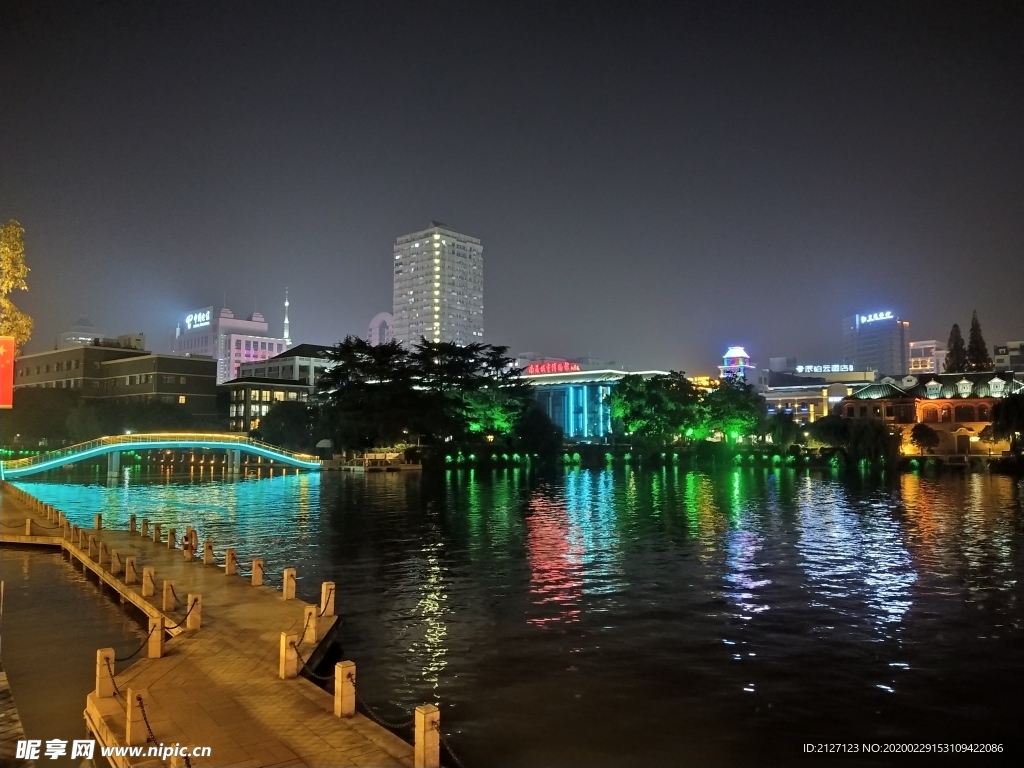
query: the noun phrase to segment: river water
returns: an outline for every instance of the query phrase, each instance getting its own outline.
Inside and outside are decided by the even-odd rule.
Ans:
[[[802,754],[804,743],[1003,743],[1003,758],[1017,751],[1024,690],[1024,551],[1024,481],[984,474],[845,478],[826,472],[742,468],[711,474],[685,470],[562,470],[546,476],[522,470],[452,471],[440,476],[304,474],[235,481],[126,475],[119,483],[18,482],[85,525],[100,511],[107,526],[125,525],[130,512],[183,529],[189,523],[218,548],[237,547],[243,572],[252,557],[265,557],[269,582],[279,584],[282,567],[298,567],[300,594],[315,602],[322,579],[337,582],[342,653],[358,664],[361,695],[394,720],[420,702],[440,704],[443,730],[466,765],[511,766],[886,764],[894,760],[861,754],[832,759]],[[1001,756],[965,758],[994,765]]]

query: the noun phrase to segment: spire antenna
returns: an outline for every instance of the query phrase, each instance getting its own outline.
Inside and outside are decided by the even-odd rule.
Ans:
[[[286,349],[291,347],[290,327],[288,315],[289,304],[288,289],[286,286],[285,291],[285,300],[284,302],[285,310],[283,326],[283,337]]]

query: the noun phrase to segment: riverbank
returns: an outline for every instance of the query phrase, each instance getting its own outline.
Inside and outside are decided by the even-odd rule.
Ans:
[[[335,716],[337,699],[298,674],[303,657],[314,663],[321,643],[335,621],[333,588],[318,607],[294,599],[294,579],[285,578],[285,594],[239,577],[234,566],[216,567],[210,550],[193,559],[176,546],[175,531],[169,529],[166,542],[156,525],[152,540],[130,530],[111,531],[98,524],[87,530],[73,528],[55,510],[6,485],[0,515],[4,541],[25,544],[26,532],[52,533],[45,526],[60,528],[59,548],[150,619],[150,632],[138,650],[148,656],[119,671],[114,651],[99,651],[88,673],[95,674],[96,687],[84,702],[92,734],[108,747],[135,742],[129,725],[138,715],[134,698],[143,694],[151,738],[158,743],[210,747],[210,757],[192,757],[192,765],[334,765],[403,766],[413,764],[413,747],[354,710],[354,700]],[[39,536],[38,545],[52,546],[53,535]],[[164,629],[173,637],[165,643]]]

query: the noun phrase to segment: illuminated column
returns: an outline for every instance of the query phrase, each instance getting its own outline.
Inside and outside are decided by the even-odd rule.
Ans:
[[[120,451],[113,451],[107,454],[108,462],[107,473],[108,477],[115,477],[119,474],[120,464]]]

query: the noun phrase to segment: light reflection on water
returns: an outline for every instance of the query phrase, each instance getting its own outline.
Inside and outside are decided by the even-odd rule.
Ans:
[[[740,469],[710,474],[672,467],[658,470],[570,470],[542,478],[523,471],[448,471],[442,476],[293,475],[258,481],[121,483],[114,487],[45,483],[18,483],[86,524],[101,510],[108,525],[125,525],[130,511],[182,530],[189,523],[214,540],[218,554],[234,545],[244,571],[252,557],[266,557],[269,582],[279,582],[282,567],[297,566],[302,596],[315,601],[321,580],[337,581],[343,652],[359,664],[362,693],[396,716],[430,699],[442,703],[445,728],[470,762],[484,764],[646,765],[678,763],[680,742],[695,762],[710,764],[792,762],[804,741],[822,738],[912,740],[1003,732],[1018,704],[1024,672],[1020,591],[1022,514],[1020,481],[989,475],[901,476],[889,484],[788,470]]]

